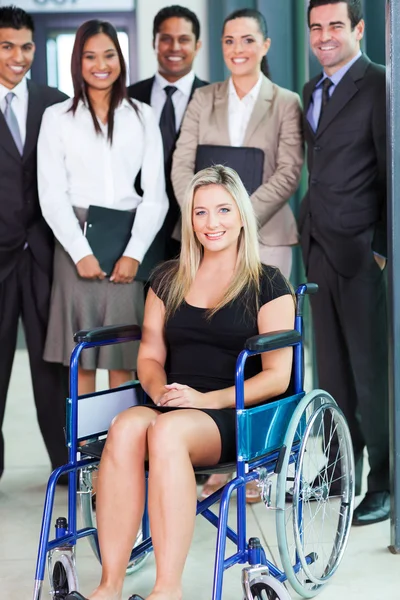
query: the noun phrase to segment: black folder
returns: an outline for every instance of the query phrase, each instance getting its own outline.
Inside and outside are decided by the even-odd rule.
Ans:
[[[99,262],[102,269],[107,276],[111,276],[115,264],[122,255],[131,237],[131,232],[135,216],[135,212],[113,209],[94,205],[90,205],[87,213],[86,236],[94,255]]]
[[[263,182],[264,158],[264,151],[258,148],[210,145],[198,145],[195,163],[195,173],[213,165],[220,164],[230,167],[236,171],[241,179],[249,195],[251,195]]]

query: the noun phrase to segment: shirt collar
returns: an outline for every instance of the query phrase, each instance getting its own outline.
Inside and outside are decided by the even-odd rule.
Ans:
[[[117,106],[115,110],[118,111],[124,108],[127,108],[132,109],[132,107],[128,100],[129,99],[123,98],[121,103]],[[78,110],[89,110],[88,104],[87,103],[86,98],[83,100],[79,100],[78,106]]]
[[[231,77],[229,79],[229,95],[234,96],[237,100],[241,101],[256,100],[259,94],[261,87],[263,78],[261,72],[259,78],[257,82],[249,92],[241,99],[239,97],[237,93]]]
[[[166,80],[158,71],[155,75],[155,81],[159,88],[159,89],[163,90],[167,86],[174,86],[183,94],[189,98],[191,93],[194,81],[195,75],[193,70],[173,83]]]
[[[316,87],[319,87],[328,76],[333,83],[336,87],[356,61],[362,56],[361,49],[358,54],[351,60],[342,67],[330,77],[324,72]]]
[[[28,94],[28,90],[26,77],[24,77],[21,82],[11,89],[6,88],[4,85],[0,84],[0,101],[1,103],[9,92],[13,92],[20,100],[24,100]]]

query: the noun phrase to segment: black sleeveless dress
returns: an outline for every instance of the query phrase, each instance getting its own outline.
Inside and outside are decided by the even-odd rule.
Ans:
[[[207,317],[207,309],[196,307],[184,302],[165,323],[165,336],[167,347],[167,359],[165,367],[168,383],[178,383],[186,385],[204,393],[234,386],[236,361],[248,338],[258,334],[257,321],[256,298],[253,299],[254,310],[249,310],[249,299],[245,294],[216,312],[211,319]],[[225,408],[223,409],[190,409],[201,410],[212,418],[218,427],[221,436],[222,448],[220,462],[229,462],[236,459],[235,419],[235,408]],[[263,265],[259,303],[259,307],[281,296],[292,294],[289,284],[277,268]],[[152,290],[162,299],[163,291],[168,283],[172,260],[159,267],[151,282]],[[252,377],[261,371],[261,358],[257,356],[248,359],[246,363],[245,379]],[[181,408],[156,407],[162,413]]]

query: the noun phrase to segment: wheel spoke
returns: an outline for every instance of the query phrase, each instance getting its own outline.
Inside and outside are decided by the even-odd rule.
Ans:
[[[298,411],[296,424],[290,424],[284,442],[287,448],[292,448],[294,440],[300,439],[300,446],[294,464],[289,466],[287,456],[278,479],[277,494],[278,506],[282,506],[283,487],[287,489],[289,483],[285,481],[293,476],[293,501],[281,514],[277,513],[278,542],[283,567],[290,582],[300,595],[305,590],[310,598],[332,576],[341,560],[347,541],[350,528],[354,495],[352,471],[353,467],[351,442],[347,425],[342,414],[332,399],[323,393],[312,393],[305,397],[304,404],[308,403],[302,414]],[[293,569],[298,556],[301,563],[301,569]],[[331,491],[333,487],[335,496]]]

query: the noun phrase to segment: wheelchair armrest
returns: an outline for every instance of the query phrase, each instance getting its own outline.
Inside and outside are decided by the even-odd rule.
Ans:
[[[116,326],[109,326],[101,327],[90,330],[83,330],[79,331],[74,334],[74,343],[91,342],[100,342],[128,338],[132,340],[140,340],[141,332],[139,325],[118,325]]]
[[[260,353],[274,350],[294,345],[301,341],[301,334],[296,330],[283,330],[255,336],[248,339],[245,344],[245,349],[252,352]]]
[[[306,295],[310,295],[314,294],[318,292],[318,284],[312,283],[304,283],[299,285],[296,291],[296,296]]]
[[[303,313],[304,303],[304,299],[306,295],[310,295],[314,294],[318,292],[318,284],[312,283],[304,283],[299,285],[296,291],[296,297],[297,301],[296,306],[296,317],[302,317]]]

